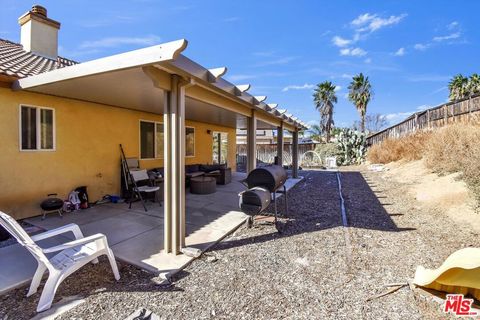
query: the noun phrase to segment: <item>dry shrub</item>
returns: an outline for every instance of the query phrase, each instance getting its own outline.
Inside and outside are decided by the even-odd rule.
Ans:
[[[461,173],[463,179],[470,187],[476,195],[478,204],[480,204],[480,122],[474,122],[469,124],[454,124],[428,132],[414,134],[398,139],[390,139],[386,140],[380,144],[372,146],[368,151],[367,158],[371,163],[387,163],[400,160],[410,161],[415,160],[424,159],[427,167],[435,172],[440,174]]]
[[[399,139],[388,139],[377,145],[370,147],[367,154],[367,159],[372,163],[380,163],[384,164],[395,161],[401,160],[412,161],[422,159],[425,148],[425,145],[429,139],[431,132],[418,132]]]
[[[464,179],[476,192],[480,191],[480,125],[475,125],[456,124],[436,130],[429,140],[425,150],[425,160],[427,167],[436,172],[444,174],[458,172],[462,173]]]

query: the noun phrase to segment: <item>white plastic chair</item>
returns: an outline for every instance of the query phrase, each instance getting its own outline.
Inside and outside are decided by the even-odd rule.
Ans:
[[[132,203],[134,199],[135,194],[137,194],[139,198],[143,205],[145,211],[148,212],[147,208],[145,204],[145,200],[141,194],[144,193],[150,193],[154,192],[155,200],[162,206],[158,196],[158,192],[160,188],[159,186],[151,186],[151,181],[148,175],[146,170],[145,170],[130,171],[131,178],[133,186],[133,190],[130,201],[129,205],[129,209],[131,209]],[[139,182],[146,184],[144,185],[138,186]]]
[[[60,284],[64,279],[89,262],[98,263],[98,257],[105,254],[108,257],[115,279],[119,281],[120,277],[117,265],[112,250],[109,248],[106,236],[102,234],[96,234],[88,237],[84,237],[78,225],[74,224],[70,224],[30,237],[16,221],[8,215],[0,211],[0,223],[12,236],[34,256],[38,263],[38,266],[31,283],[27,296],[28,297],[36,293],[44,273],[48,269],[49,275],[42,292],[37,308],[37,312],[41,312],[50,308],[57,289]],[[61,234],[71,232],[75,235],[75,240],[46,249],[39,247],[35,242]],[[55,252],[60,252],[48,260],[45,254]]]

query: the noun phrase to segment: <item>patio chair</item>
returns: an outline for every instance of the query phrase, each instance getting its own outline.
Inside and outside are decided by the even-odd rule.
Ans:
[[[57,288],[63,280],[89,262],[98,263],[98,257],[102,255],[107,255],[116,281],[120,279],[117,265],[112,250],[109,248],[106,236],[102,234],[97,234],[86,237],[84,237],[78,225],[71,224],[30,237],[16,221],[8,215],[0,211],[0,225],[4,227],[16,240],[32,254],[37,261],[38,265],[30,286],[27,296],[28,297],[36,293],[44,273],[48,269],[49,274],[41,295],[37,308],[37,312],[41,312],[50,308],[54,298]],[[49,248],[43,249],[34,242],[62,234],[71,232],[75,235],[75,240]],[[59,252],[51,258],[47,258],[45,254]]]
[[[154,192],[155,201],[159,202],[161,207],[161,203],[158,198],[158,192],[160,188],[159,186],[152,186],[152,182],[146,170],[133,171],[130,171],[133,192],[131,194],[129,205],[129,209],[131,209],[132,203],[134,200],[135,194],[138,196],[146,212],[148,211],[145,204],[145,200],[142,196],[142,193],[147,194]],[[143,184],[140,187],[139,184]]]

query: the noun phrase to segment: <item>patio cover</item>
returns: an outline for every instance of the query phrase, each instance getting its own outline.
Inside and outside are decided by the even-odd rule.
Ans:
[[[239,121],[247,122],[249,141],[248,159],[249,169],[255,168],[255,135],[256,129],[264,126],[279,127],[293,132],[296,137],[299,130],[306,129],[306,125],[283,110],[279,110],[276,104],[265,104],[266,96],[252,96],[247,92],[251,85],[234,85],[221,77],[228,71],[225,67],[208,69],[182,55],[187,45],[187,41],[183,39],[70,66],[17,80],[11,87],[15,90],[23,90],[131,109],[163,114],[164,120],[164,165],[165,177],[164,182],[165,222],[164,243],[166,252],[178,254],[185,245],[185,118],[239,128]],[[298,166],[298,162],[294,167],[294,172]]]
[[[225,67],[220,68],[208,69],[198,64],[181,54],[187,46],[187,41],[183,39],[82,63],[17,80],[13,85],[13,90],[23,90],[92,102],[131,109],[157,113],[163,113],[164,91],[171,91],[171,85],[170,74],[176,74],[190,81],[192,85],[186,90],[187,108],[199,109],[198,104],[204,103],[201,108],[205,111],[209,109],[205,104],[216,106],[221,108],[211,109],[209,116],[205,119],[217,119],[218,123],[225,121],[232,125],[232,112],[243,117],[236,117],[237,122],[245,117],[250,117],[252,110],[256,110],[258,120],[262,123],[277,127],[282,120],[288,130],[306,129],[306,125],[295,117],[289,116],[282,110],[278,110],[276,104],[265,104],[266,96],[253,96],[248,93],[250,85],[234,85],[221,77],[228,71]],[[193,116],[199,121],[206,120]],[[187,115],[191,113],[188,109]],[[257,127],[267,127],[261,125]]]

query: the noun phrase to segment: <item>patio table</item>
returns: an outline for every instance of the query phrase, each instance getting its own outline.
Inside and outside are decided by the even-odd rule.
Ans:
[[[215,193],[216,191],[216,180],[214,177],[200,176],[202,177],[198,177],[192,178],[190,180],[190,192],[194,194],[208,194]]]

